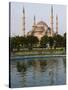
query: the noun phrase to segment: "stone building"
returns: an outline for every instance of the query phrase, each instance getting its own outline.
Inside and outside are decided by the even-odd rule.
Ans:
[[[34,22],[33,22],[32,30],[27,33],[27,36],[31,35],[36,36],[38,39],[41,40],[41,38],[45,35],[47,35],[49,37],[50,36],[50,37],[53,37],[55,34],[58,34],[58,16],[56,16],[56,32],[54,31],[54,29],[53,29],[53,24],[55,24],[53,23],[53,6],[51,6],[50,26],[47,25],[46,22],[43,21],[36,22],[36,19],[34,15]],[[23,12],[23,27],[24,27],[23,29],[23,31],[25,31],[25,29],[24,28],[26,27],[24,26],[25,20],[24,18],[26,17],[24,16],[25,14],[24,13],[25,13],[25,10],[23,10],[24,12]],[[24,8],[23,9],[24,9]],[[25,33],[25,32],[24,33]],[[24,36],[25,36],[25,35]]]

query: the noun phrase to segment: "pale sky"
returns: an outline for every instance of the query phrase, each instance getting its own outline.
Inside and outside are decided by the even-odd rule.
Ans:
[[[25,9],[25,24],[26,22],[25,27],[25,31],[27,32],[32,30],[33,20],[35,14],[36,18],[36,23],[40,21],[44,21],[50,28],[50,21],[51,9],[51,5],[49,4],[37,4],[33,3],[35,4],[31,3],[25,3],[19,2],[21,3],[17,2],[11,2],[11,20],[10,18],[11,22],[10,20],[11,24],[10,22],[11,29],[10,33],[11,31],[11,36],[19,35],[23,35],[22,26],[23,28],[22,23],[23,19],[22,21],[23,13],[23,6]],[[53,5],[53,16],[54,16],[53,20],[54,24],[53,23],[54,29],[55,32],[56,30],[56,15],[58,15],[59,31],[58,30],[59,34],[64,34],[65,31],[66,33],[66,6],[62,5]]]

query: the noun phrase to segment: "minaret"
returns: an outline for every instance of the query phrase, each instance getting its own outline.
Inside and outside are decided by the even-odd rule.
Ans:
[[[23,36],[25,36],[25,10],[23,6]]]
[[[56,36],[58,33],[58,16],[56,14]]]
[[[50,21],[51,27],[50,25],[51,29],[51,36],[53,36],[53,6],[51,6],[51,16],[50,20],[52,21]]]
[[[34,15],[34,25],[36,25],[36,19]]]
[[[36,25],[36,17],[34,15],[33,27],[32,25],[33,29],[32,29],[34,32]]]

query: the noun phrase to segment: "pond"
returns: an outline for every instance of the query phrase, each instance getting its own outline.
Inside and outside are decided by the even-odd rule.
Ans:
[[[17,59],[12,60],[14,59],[10,60],[10,87],[13,88],[28,87],[39,86],[58,85],[62,85],[66,84],[66,57],[47,57],[43,58],[35,58],[23,59],[25,58],[18,60],[20,59],[15,60]]]

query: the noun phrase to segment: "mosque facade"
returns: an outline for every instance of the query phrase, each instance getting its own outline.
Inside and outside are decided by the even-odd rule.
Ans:
[[[48,26],[46,22],[42,21],[40,21],[36,22],[36,19],[34,15],[34,20],[33,24],[32,29],[31,31],[27,32],[27,36],[31,35],[36,36],[40,41],[42,37],[46,35],[49,37],[53,37],[54,35],[58,34],[58,16],[56,14],[56,31],[54,31],[53,26],[54,22],[53,24],[53,6],[51,6],[51,11],[50,22],[50,26]],[[24,37],[25,35],[25,9],[23,7],[23,27]]]

